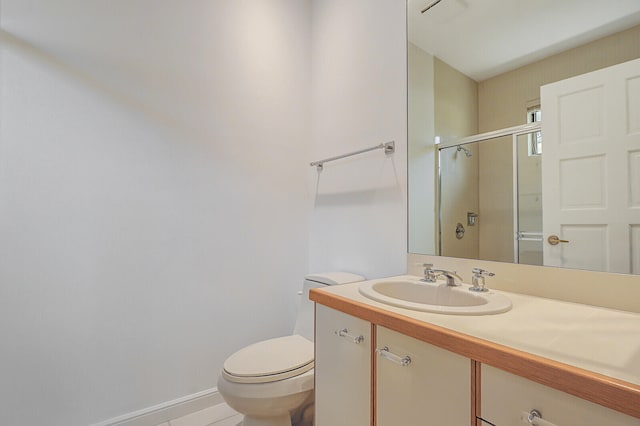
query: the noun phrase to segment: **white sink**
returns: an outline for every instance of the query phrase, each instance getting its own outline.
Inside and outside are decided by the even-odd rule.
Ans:
[[[512,303],[506,296],[492,292],[473,292],[469,290],[470,286],[464,285],[455,287],[447,286],[443,280],[433,283],[424,282],[417,278],[413,279],[406,277],[405,278],[381,280],[363,282],[359,287],[359,292],[369,298],[385,304],[418,311],[447,314],[464,315],[482,315],[502,313],[511,309]]]

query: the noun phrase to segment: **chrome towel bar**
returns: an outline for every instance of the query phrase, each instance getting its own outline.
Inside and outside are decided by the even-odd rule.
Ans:
[[[386,154],[390,154],[395,152],[395,141],[390,142],[382,143],[376,146],[369,148],[364,149],[341,155],[328,158],[310,163],[310,166],[316,166],[318,171],[322,171],[324,163],[356,155],[380,149],[384,149]]]

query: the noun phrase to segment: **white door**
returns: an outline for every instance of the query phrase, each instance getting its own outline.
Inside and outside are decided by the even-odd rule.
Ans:
[[[640,59],[638,59],[547,85],[541,88],[543,147],[542,170],[544,265],[624,273],[640,273]],[[553,235],[569,242],[552,245],[546,240]]]

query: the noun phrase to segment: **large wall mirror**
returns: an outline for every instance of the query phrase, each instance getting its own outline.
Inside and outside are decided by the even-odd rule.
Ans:
[[[640,2],[636,0],[544,0],[533,2],[506,0],[408,0],[409,170],[409,253],[414,253],[624,273],[640,274]]]

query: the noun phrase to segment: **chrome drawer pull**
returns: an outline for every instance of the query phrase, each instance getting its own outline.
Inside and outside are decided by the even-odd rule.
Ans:
[[[534,409],[529,412],[522,412],[521,419],[522,423],[523,423],[535,426],[556,426],[556,425],[543,419],[540,411]]]
[[[403,357],[390,352],[388,347],[384,346],[386,347],[377,349],[376,348],[376,352],[383,358],[398,364],[404,367],[408,367],[411,363],[411,359],[408,355]]]
[[[351,334],[349,334],[347,329],[346,328],[344,329],[335,331],[334,334],[340,337],[343,337],[355,344],[359,344],[363,342],[364,342],[365,338],[361,335],[355,336]]]

